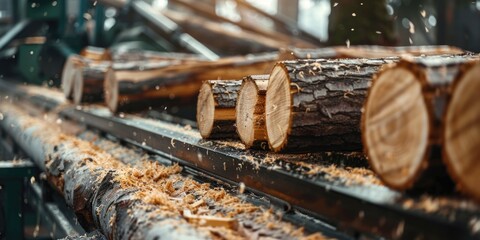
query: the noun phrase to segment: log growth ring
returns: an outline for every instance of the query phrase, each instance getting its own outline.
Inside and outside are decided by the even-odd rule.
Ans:
[[[426,152],[430,129],[428,110],[422,94],[422,85],[411,71],[403,67],[397,67],[388,69],[380,73],[373,83],[366,101],[362,124],[364,144],[370,164],[386,185],[399,190],[404,190],[410,188],[420,174],[423,167],[422,162],[428,157]]]

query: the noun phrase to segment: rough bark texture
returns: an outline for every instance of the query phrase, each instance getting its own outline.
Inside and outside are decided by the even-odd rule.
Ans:
[[[192,99],[196,97],[203,81],[207,79],[240,79],[246,75],[262,73],[268,73],[278,57],[278,53],[266,53],[268,54],[250,55],[239,57],[224,58],[217,61],[191,64],[183,64],[165,67],[161,67],[146,71],[114,71],[110,80],[116,84],[107,84],[105,91],[118,92],[118,97],[116,100],[117,104],[108,103],[111,100],[107,99],[107,105],[113,112],[126,111],[139,111],[162,104],[162,101],[166,99],[180,99],[187,103],[193,103]]]
[[[361,109],[372,77],[383,65],[397,61],[397,57],[388,59],[303,60],[279,62],[275,68],[281,68],[288,77],[292,102],[290,110],[290,127],[287,133],[287,140],[280,146],[272,149],[276,151],[332,150],[357,151],[362,149],[360,130]],[[271,74],[267,95],[276,93],[271,91],[273,73]],[[267,101],[267,118],[269,118],[269,110]],[[270,146],[272,146],[271,138],[269,140]]]
[[[201,133],[207,132],[210,134],[202,134],[203,138],[217,139],[228,138],[238,138],[235,123],[235,108],[239,90],[241,85],[241,80],[208,80],[203,83],[209,85],[211,90],[210,93],[213,98],[213,106],[202,106],[202,104],[207,104],[211,103],[200,98],[203,95],[200,91],[197,110],[197,119],[199,128]],[[213,118],[213,124],[211,127],[204,124],[203,116],[209,114],[211,111],[206,112],[202,110],[210,110],[213,107],[213,116],[204,116],[208,118]],[[203,128],[210,128],[203,131]]]
[[[334,47],[327,47],[323,48],[316,48],[312,49],[300,48],[284,48],[280,49],[279,58],[279,60],[284,60],[307,59],[311,59],[334,58],[338,58],[338,54],[336,48]]]
[[[52,183],[57,190],[65,196],[67,203],[79,216],[83,224],[98,227],[107,238],[112,239],[180,239],[208,239],[208,235],[189,224],[178,214],[171,216],[160,207],[146,203],[136,196],[138,189],[125,187],[126,182],[121,179],[127,174],[125,165],[113,158],[88,142],[81,141],[73,137],[61,134],[59,130],[46,123],[32,118],[15,108],[7,105],[2,105],[1,110],[7,117],[1,122],[1,126],[6,129],[35,162],[47,175],[48,180]]]
[[[165,60],[176,61],[180,61],[183,63],[207,62],[208,60],[204,58],[199,55],[185,53],[171,52],[159,52],[144,50],[128,50],[126,51],[122,51],[116,52],[112,54],[112,61],[116,62],[139,61]]]
[[[100,102],[104,100],[104,93],[103,89],[105,74],[110,64],[106,64],[93,66],[90,63],[90,66],[84,66],[79,68],[77,72],[78,76],[75,77],[74,88],[74,95],[73,99],[76,104],[96,102]]]
[[[332,58],[379,58],[392,57],[404,55],[410,55],[415,56],[426,55],[461,54],[465,52],[459,48],[448,46],[412,46],[390,47],[370,45],[358,45],[347,47],[343,46],[320,48],[315,49],[295,48],[287,48],[281,49],[279,59],[282,60],[309,59]]]
[[[441,157],[442,145],[442,133],[445,111],[451,91],[451,85],[457,77],[460,67],[473,59],[471,55],[453,57],[451,56],[437,56],[405,59],[388,69],[379,74],[377,79],[386,73],[402,70],[411,72],[415,76],[415,80],[420,83],[421,89],[422,100],[425,104],[428,118],[428,138],[426,141],[426,146],[421,156],[421,164],[416,169],[410,169],[408,164],[394,174],[401,174],[401,177],[406,179],[401,183],[393,183],[389,178],[393,172],[385,172],[375,167],[380,162],[385,161],[385,159],[377,159],[371,154],[374,150],[381,152],[385,146],[380,142],[373,145],[365,146],[365,150],[374,169],[384,182],[390,187],[401,190],[414,189],[419,189],[433,191],[445,191],[451,189],[453,185],[451,180],[448,176]],[[363,121],[362,128],[364,132],[368,126],[369,122]],[[365,110],[365,116],[370,111],[367,104]],[[375,78],[371,91],[375,88],[377,80]],[[403,122],[401,126],[407,126],[408,122]],[[382,107],[389,108],[388,103]],[[364,135],[364,143],[367,143]],[[405,141],[412,141],[416,139],[407,140]],[[401,170],[404,168],[409,170]],[[387,136],[385,141],[388,141]]]

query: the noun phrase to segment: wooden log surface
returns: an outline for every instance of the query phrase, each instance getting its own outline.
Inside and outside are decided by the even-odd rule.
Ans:
[[[480,107],[477,99],[480,80],[480,62],[463,65],[459,71],[460,73],[451,87],[452,91],[447,106],[444,122],[444,126],[442,139],[443,145],[443,159],[447,166],[450,174],[456,182],[459,190],[472,196],[478,201],[480,201],[480,188],[477,186],[480,181],[480,163],[478,160],[480,156]]]
[[[268,83],[269,75],[251,75],[243,79],[242,84],[239,90],[236,107],[236,125],[238,134],[241,140],[245,145],[246,148],[251,148],[268,149],[268,145],[265,124],[265,100]]]
[[[224,138],[238,138],[235,125],[236,114],[235,109],[238,94],[242,81],[240,80],[207,80],[201,85],[197,103],[197,123],[200,134],[203,138],[215,139]]]
[[[268,28],[263,27],[247,23],[247,21],[241,17],[238,21],[234,21],[229,18],[217,14],[213,11],[210,11],[211,7],[202,3],[197,1],[187,0],[173,0],[172,3],[179,6],[189,9],[192,13],[199,14],[210,20],[217,22],[223,23],[227,23],[238,26],[243,30],[249,31],[249,32],[261,35],[261,36],[279,40],[285,44],[285,46],[293,46],[303,48],[310,48],[315,47],[315,45],[300,38],[296,36],[286,34],[272,30]]]
[[[452,187],[450,178],[446,174],[445,167],[441,160],[443,118],[450,93],[450,86],[455,79],[462,65],[479,57],[463,56],[434,56],[428,57],[404,59],[399,63],[381,72],[374,80],[366,101],[362,122],[363,141],[365,146],[365,151],[372,167],[386,185],[399,190],[404,190],[413,188],[435,190],[434,187],[439,186],[441,190],[446,190]]]
[[[0,126],[5,129],[47,175],[47,179],[59,193],[65,197],[67,205],[73,209],[83,227],[99,229],[108,239],[219,239],[250,239],[260,235],[276,239],[298,239],[309,236],[302,229],[284,220],[270,208],[255,205],[219,186],[201,182],[181,173],[182,168],[176,164],[167,166],[157,163],[158,159],[136,149],[129,148],[88,131],[82,131],[78,137],[64,134],[60,128],[70,128],[70,125],[51,125],[50,120],[57,119],[57,115],[40,113],[36,118],[19,109],[18,105],[2,103],[0,110],[5,117]],[[320,232],[311,235],[321,237]]]
[[[278,57],[278,53],[266,53],[262,54],[225,58],[216,61],[191,64],[182,64],[158,68],[145,71],[115,71],[111,70],[107,71],[105,82],[105,93],[107,106],[114,112],[125,111],[140,111],[161,104],[163,99],[173,99],[184,100],[188,103],[193,103],[198,93],[203,81],[207,79],[240,79],[249,74],[268,73]]]
[[[383,65],[395,62],[399,58],[379,59],[301,60],[278,62],[270,76],[266,96],[266,127],[269,146],[274,151],[334,151],[358,151],[362,149],[360,131],[360,123],[361,109],[372,77]]]
[[[73,88],[75,72],[75,69],[80,66],[86,64],[86,62],[84,58],[79,55],[72,55],[67,58],[67,59],[62,72],[61,80],[61,84],[62,90],[64,94],[67,99],[72,99],[73,97]]]
[[[153,60],[142,60],[138,61],[116,62],[105,61],[103,62],[92,62],[77,66],[74,79],[73,96],[73,100],[75,104],[98,102],[104,101],[104,82],[106,73],[110,67],[115,71],[147,71],[149,70],[168,66],[181,64],[181,61]]]
[[[89,143],[61,133],[59,129],[44,121],[32,118],[26,113],[11,105],[3,104],[0,108],[5,117],[0,125],[9,132],[12,136],[35,162],[46,174],[48,180],[65,198],[67,203],[76,213],[81,223],[85,226],[97,226],[108,239],[141,239],[168,238],[209,239],[208,233],[190,225],[179,215],[175,216],[160,206],[146,202],[137,196],[139,189],[129,186],[129,181],[124,177],[133,174],[133,169],[128,168],[122,163]],[[160,171],[166,169],[156,169]]]
[[[90,59],[94,61],[111,61],[112,59],[111,53],[110,53],[108,49],[98,47],[88,46],[87,45],[80,53],[80,55],[88,59]]]
[[[312,49],[304,48],[281,48],[279,59],[282,60],[309,59],[332,58],[380,58],[400,56],[405,55],[419,56],[426,55],[424,56],[435,55],[454,55],[463,54],[464,51],[456,47],[440,45],[441,46],[405,46],[389,47],[373,45],[357,45],[353,46],[341,46]]]
[[[208,62],[209,60],[199,55],[195,54],[184,53],[176,52],[160,52],[144,50],[139,50],[133,49],[135,50],[131,50],[117,51],[112,53],[112,61],[115,62],[143,61],[153,61],[157,60],[161,61],[165,60],[176,61],[180,61],[183,63],[191,63],[204,62]]]

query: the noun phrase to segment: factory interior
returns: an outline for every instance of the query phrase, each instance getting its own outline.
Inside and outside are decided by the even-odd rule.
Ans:
[[[480,0],[91,0],[0,0],[0,240],[37,239],[93,240],[122,239],[298,239],[307,240],[340,239],[480,239],[480,101],[476,100],[480,87]]]

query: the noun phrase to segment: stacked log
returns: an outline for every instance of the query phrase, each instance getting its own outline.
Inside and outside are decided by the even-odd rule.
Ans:
[[[201,86],[203,81],[207,79],[241,79],[246,75],[260,73],[268,73],[271,67],[278,57],[278,53],[265,53],[267,54],[250,55],[238,57],[225,58],[211,62],[201,62],[193,64],[184,64],[174,65],[145,70],[139,70],[115,71],[110,68],[107,72],[105,80],[105,100],[107,105],[112,112],[140,111],[152,107],[160,105],[167,99],[176,99],[191,102],[197,95]]]
[[[197,121],[200,134],[203,138],[217,139],[220,138],[237,138],[235,123],[236,116],[235,112],[235,108],[237,100],[237,95],[241,85],[241,80],[207,80],[201,86],[197,104]]]
[[[434,190],[433,186],[440,186],[445,189],[452,185],[442,161],[441,153],[444,144],[450,145],[451,134],[456,130],[449,132],[442,140],[445,111],[450,99],[452,84],[456,80],[459,72],[464,72],[468,75],[478,73],[478,68],[470,67],[468,72],[462,69],[467,63],[477,58],[468,56],[434,56],[425,58],[405,59],[395,65],[383,71],[374,79],[366,101],[363,115],[362,126],[364,148],[373,169],[380,177],[386,185],[398,190],[419,189],[427,189]],[[460,157],[454,155],[454,160],[447,160],[447,166],[458,166],[449,168],[457,177],[467,181],[460,181],[462,185],[471,190],[474,182],[479,182],[478,175],[470,175],[465,169],[461,162],[475,155],[473,148]],[[464,119],[461,113],[469,104],[461,106],[456,105],[454,113],[459,115],[454,117],[449,113],[452,119]],[[453,143],[447,148],[453,150],[453,146],[459,147]],[[476,170],[468,170],[478,174],[478,166]],[[464,146],[454,149],[461,151]],[[475,141],[475,137],[466,141]],[[478,196],[478,190],[472,192]]]
[[[268,147],[265,124],[265,99],[269,75],[251,75],[243,79],[242,84],[239,90],[236,108],[236,123],[237,131],[241,141],[243,142],[246,148],[257,148],[266,150]]]
[[[317,151],[321,150],[328,151],[358,151],[362,150],[360,131],[361,110],[372,76],[380,70],[383,65],[398,61],[398,57],[381,59],[301,60],[278,62],[271,73],[266,94],[265,113],[267,136],[270,149],[276,152],[285,151],[306,151],[310,150]]]

